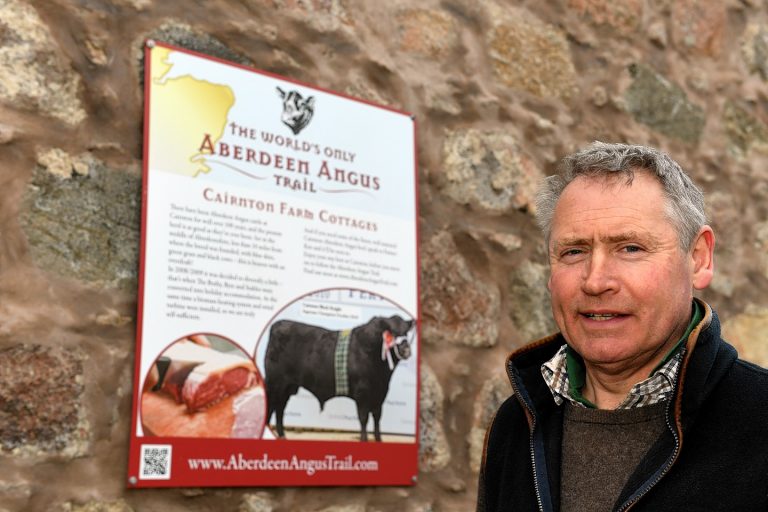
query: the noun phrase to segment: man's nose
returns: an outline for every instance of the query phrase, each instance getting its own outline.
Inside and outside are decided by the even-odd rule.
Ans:
[[[589,257],[584,268],[584,272],[582,278],[582,289],[585,294],[590,295],[599,295],[618,290],[618,282],[617,277],[609,256],[598,252],[593,252]]]

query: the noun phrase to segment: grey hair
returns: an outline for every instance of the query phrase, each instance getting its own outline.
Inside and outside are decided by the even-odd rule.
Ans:
[[[666,213],[677,231],[679,243],[683,250],[690,250],[695,238],[701,227],[707,223],[704,207],[704,198],[702,193],[677,163],[665,153],[649,147],[634,145],[594,142],[586,148],[565,157],[561,162],[557,174],[546,178],[539,188],[536,199],[536,220],[543,232],[548,247],[556,204],[566,186],[579,176],[591,178],[624,175],[627,184],[631,183],[637,171],[646,171],[655,176],[662,186],[667,199]]]

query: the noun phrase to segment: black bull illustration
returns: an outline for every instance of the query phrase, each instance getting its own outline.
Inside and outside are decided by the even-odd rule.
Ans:
[[[358,415],[361,426],[361,441],[367,441],[367,425],[369,414],[373,415],[375,440],[381,441],[380,426],[382,406],[388,391],[391,377],[398,362],[411,356],[411,343],[409,334],[414,325],[413,320],[407,321],[395,315],[388,318],[376,316],[365,324],[346,331],[335,331],[316,326],[288,320],[280,320],[272,325],[265,357],[265,381],[268,403],[267,422],[276,413],[277,435],[284,438],[283,416],[286,405],[290,397],[303,387],[312,393],[320,403],[321,410],[327,400],[336,396],[348,396],[356,402]],[[337,347],[343,337],[346,345],[346,379],[339,384],[339,351]]]

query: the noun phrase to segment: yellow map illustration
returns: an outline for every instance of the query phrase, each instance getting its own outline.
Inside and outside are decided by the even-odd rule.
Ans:
[[[235,95],[230,87],[201,80],[188,75],[171,78],[165,78],[174,65],[167,59],[173,50],[156,46],[151,52],[150,129],[149,162],[153,169],[194,177],[201,173],[208,173],[210,169],[205,161],[205,154],[200,151],[201,144],[207,134],[214,144],[221,138],[226,127],[229,112],[235,102]]]

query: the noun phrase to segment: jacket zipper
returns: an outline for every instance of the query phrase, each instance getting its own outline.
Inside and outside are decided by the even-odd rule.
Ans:
[[[538,506],[539,511],[543,512],[543,506],[541,494],[540,492],[538,478],[536,465],[534,447],[533,430],[536,424],[535,420],[534,420],[531,428],[530,441],[529,445],[533,472],[534,484]]]
[[[638,501],[652,489],[669,471],[676,461],[677,457],[679,456],[680,442],[680,437],[677,431],[670,423],[669,408],[673,406],[674,401],[670,400],[667,407],[667,413],[665,416],[667,426],[673,434],[675,441],[675,447],[671,461],[669,461],[661,473],[652,483],[630,500],[624,503],[616,512],[627,512],[636,505]],[[682,355],[685,356],[685,347],[682,350]]]
[[[529,441],[530,456],[531,458],[535,490],[538,507],[539,512],[544,512],[543,507],[543,501],[541,495],[538,478],[534,447],[534,430],[536,426],[536,417],[529,406],[518,391],[518,387],[516,384],[516,380],[509,370],[509,367],[507,370],[510,382],[513,388],[513,392],[517,397],[521,404],[526,410],[532,419],[529,428],[530,432]]]

